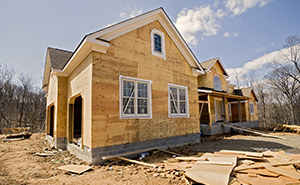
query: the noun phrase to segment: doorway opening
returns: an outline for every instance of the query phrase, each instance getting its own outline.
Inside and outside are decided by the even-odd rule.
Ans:
[[[73,110],[74,108],[73,127],[73,142],[79,146],[81,146],[82,140],[82,99],[80,95],[79,97],[75,98],[74,105]]]
[[[52,138],[53,137],[54,131],[54,106],[53,104],[50,108],[50,115],[49,126],[50,126],[49,130],[49,134]]]

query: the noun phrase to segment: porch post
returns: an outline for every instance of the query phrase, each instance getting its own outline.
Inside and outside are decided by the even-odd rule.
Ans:
[[[208,107],[209,121],[209,129],[211,129],[212,123],[211,114],[211,110],[210,99],[210,95],[209,93],[207,97],[208,101]]]
[[[241,101],[242,100],[238,99],[238,104],[239,118],[239,122],[242,122],[242,118],[241,107]]]
[[[223,104],[222,102],[223,110],[222,114],[224,115],[223,122],[226,123],[226,113],[225,100],[225,96],[222,97],[222,100]]]

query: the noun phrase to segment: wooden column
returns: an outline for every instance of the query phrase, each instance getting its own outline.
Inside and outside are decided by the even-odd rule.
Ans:
[[[225,116],[223,118],[223,122],[226,123],[226,113],[225,100],[225,96],[223,96],[222,99],[223,112],[221,113]]]
[[[242,100],[238,99],[238,104],[239,118],[239,122],[242,122],[242,118],[241,107],[241,101]]]
[[[208,101],[208,107],[209,121],[209,129],[211,129],[212,123],[211,114],[211,110],[210,99],[210,95],[209,93],[207,97]]]

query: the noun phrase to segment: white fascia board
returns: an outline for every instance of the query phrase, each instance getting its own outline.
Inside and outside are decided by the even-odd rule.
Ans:
[[[213,91],[209,90],[198,89],[198,92],[209,93],[213,93],[211,92]]]
[[[68,62],[66,66],[61,70],[54,69],[52,73],[53,74],[58,76],[62,76],[67,77],[82,61],[91,51],[95,51],[103,53],[106,53],[107,49],[110,47],[110,43],[104,41],[98,40],[94,40],[89,38],[85,38],[83,42],[81,44]]]
[[[192,68],[192,72],[193,76],[199,76],[205,74],[203,72],[198,69]]]

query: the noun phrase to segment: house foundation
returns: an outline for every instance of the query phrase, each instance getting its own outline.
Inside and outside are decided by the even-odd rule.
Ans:
[[[227,133],[234,132],[238,132],[242,133],[243,131],[227,127],[222,126],[222,125],[221,121],[220,123],[216,123],[211,125],[211,129],[209,129],[209,125],[203,124],[202,123],[200,127],[201,131],[201,135],[204,136],[209,136],[214,135]],[[240,126],[248,128],[254,128],[258,127],[258,121],[250,121],[248,122],[242,122],[234,123],[230,123],[230,125],[235,126]]]

